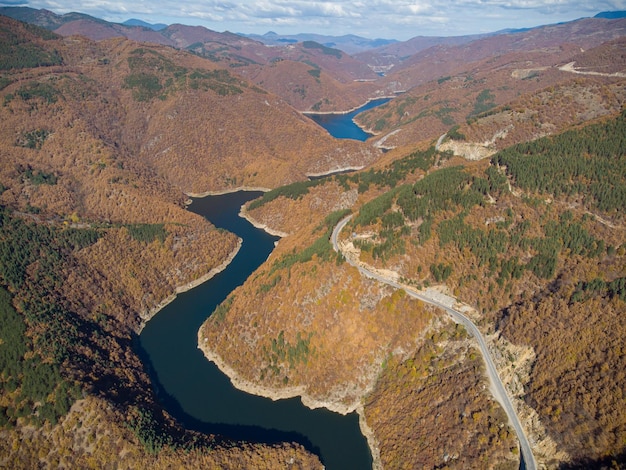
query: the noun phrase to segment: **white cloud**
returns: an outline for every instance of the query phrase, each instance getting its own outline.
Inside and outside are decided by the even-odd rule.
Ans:
[[[270,27],[280,33],[317,32],[324,34],[358,34],[363,36],[405,39],[417,35],[456,35],[495,31],[499,29],[532,26],[570,20],[608,10],[626,10],[626,0],[362,0],[314,1],[300,0],[263,0],[252,2],[248,0],[160,0],[157,5],[153,0],[23,0],[30,7],[48,9],[58,13],[78,11],[111,21],[123,21],[132,17],[154,22],[200,24],[218,31],[254,32],[263,33]],[[0,5],[14,5],[22,0],[0,0]]]

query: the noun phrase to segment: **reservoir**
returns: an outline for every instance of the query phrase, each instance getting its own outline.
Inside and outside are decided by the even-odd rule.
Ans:
[[[325,128],[333,137],[343,139],[350,139],[364,141],[373,135],[364,131],[356,125],[353,119],[356,115],[362,112],[384,104],[391,100],[388,98],[380,98],[382,99],[372,100],[361,107],[348,113],[329,113],[325,114],[307,113],[305,114],[321,126]]]
[[[265,261],[273,249],[276,238],[256,228],[237,214],[242,204],[261,195],[261,192],[238,192],[224,195],[195,199],[188,209],[205,217],[215,225],[238,235],[243,241],[241,249],[228,268],[208,281],[182,294],[150,320],[140,335],[140,354],[148,369],[159,399],[164,408],[187,428],[250,442],[297,442],[318,455],[328,470],[363,469],[371,468],[372,460],[368,445],[360,430],[356,413],[343,416],[324,409],[309,410],[298,398],[274,401],[242,392],[233,387],[229,379],[212,363],[208,361],[197,347],[197,332],[204,321],[232,290],[243,283],[258,266]]]

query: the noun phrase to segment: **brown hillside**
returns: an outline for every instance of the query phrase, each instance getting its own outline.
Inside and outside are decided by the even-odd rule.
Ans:
[[[253,50],[258,50],[262,49],[252,49],[252,45],[260,46],[261,44],[257,42],[229,32],[222,33],[210,30],[202,26],[191,26],[179,24],[173,24],[160,31],[161,34],[174,42],[175,46],[182,49],[186,49],[193,44],[200,43],[217,43],[223,46],[227,45],[235,49],[240,49],[247,46]]]
[[[488,386],[480,376],[484,366],[477,351],[473,349],[464,332],[449,321],[437,331],[404,360],[393,358],[389,360],[374,389],[365,402],[365,415],[379,443],[380,456],[384,468],[407,468],[412,465],[424,468],[482,468],[519,469],[518,444],[502,410],[485,392]]]
[[[141,27],[133,27],[111,23],[84,15],[77,15],[76,19],[54,16],[45,20],[33,10],[29,17],[46,24],[55,19],[55,31],[62,36],[80,35],[96,41],[121,37],[141,42],[172,46],[182,49],[187,49],[224,67],[236,67],[239,73],[267,90],[276,94],[298,109],[309,110],[313,107],[318,110],[333,111],[350,109],[361,104],[373,96],[373,88],[362,83],[358,85],[353,81],[374,80],[378,77],[367,65],[338,50],[329,48],[310,41],[282,47],[270,47],[248,38],[227,32],[219,33],[201,26],[171,25],[159,32]],[[292,79],[298,75],[298,67],[294,70],[276,69],[272,67],[279,60],[307,64],[313,75],[308,79],[294,83]],[[255,79],[260,73],[261,79]]]
[[[337,142],[310,120],[302,116],[282,100],[199,58],[169,49],[157,50],[139,49],[125,42],[122,49],[116,48],[110,52],[118,60],[112,65],[121,72],[111,78],[117,82],[120,98],[134,105],[127,108],[126,124],[122,130],[124,139],[131,149],[158,172],[187,192],[200,193],[211,190],[221,190],[243,186],[272,187],[305,178],[306,174],[320,173],[348,166],[359,166],[375,161],[380,154],[365,144],[352,141]],[[147,68],[153,59],[163,64],[165,72],[156,77],[164,84],[162,98],[151,97],[145,101],[123,86],[122,80],[130,75],[149,73]],[[165,70],[173,60],[189,69],[186,83],[172,82],[176,72]],[[128,68],[129,60],[134,61],[133,70]]]
[[[342,83],[336,79],[325,70],[314,67],[307,63],[288,60],[281,60],[271,65],[262,67],[251,67],[240,72],[261,87],[280,96],[297,109],[305,111],[344,111],[359,107],[368,99],[375,96],[376,85],[368,83]]]
[[[453,73],[455,69],[467,70],[469,63],[514,52],[550,51],[556,48],[572,45],[585,50],[626,35],[626,23],[624,19],[612,20],[588,18],[555,25],[542,26],[518,33],[492,35],[458,45],[439,45],[418,52],[405,59],[387,75],[386,80],[393,81],[401,81],[404,89],[408,89],[429,79],[433,79]],[[427,78],[424,74],[433,73],[438,74]],[[430,70],[421,70],[426,67]]]
[[[363,277],[353,268],[330,257],[314,255],[309,261],[289,261],[318,240],[326,242],[323,226],[316,222],[337,210],[362,203],[355,188],[347,191],[333,180],[310,189],[307,195],[297,199],[281,197],[248,212],[250,217],[272,228],[292,233],[282,240],[266,264],[248,279],[204,324],[199,334],[199,343],[206,355],[227,370],[239,387],[271,396],[302,394],[306,403],[346,411],[365,403],[364,412],[383,466],[402,467],[420,464],[429,467],[446,462],[459,468],[475,467],[488,456],[494,466],[517,466],[517,447],[497,405],[492,403],[481,382],[482,366],[479,358],[471,350],[462,329],[447,327],[439,330],[448,320],[438,312],[404,295]]]
[[[626,290],[624,91],[623,21],[583,20],[465,44],[424,49],[385,81],[389,89],[408,89],[402,96],[358,118],[394,149],[384,155],[369,143],[335,141],[281,97],[297,100],[299,84],[310,99],[338,106],[340,89],[353,89],[345,103],[380,85],[330,78],[335,52],[309,44],[310,58],[329,55],[320,69],[299,59],[277,61],[262,71],[243,55],[207,60],[179,49],[116,38],[95,42],[79,36],[61,38],[0,17],[0,35],[3,66],[0,74],[0,304],[16,335],[3,334],[0,346],[16,344],[17,361],[1,348],[0,410],[1,466],[100,467],[112,459],[125,466],[275,468],[290,460],[298,468],[320,468],[317,459],[296,445],[246,445],[183,430],[159,407],[146,371],[132,346],[143,321],[180,286],[188,286],[220,266],[237,247],[237,240],[184,209],[185,195],[248,186],[272,187],[299,181],[265,204],[248,204],[247,216],[286,235],[266,262],[216,310],[199,331],[199,346],[244,389],[272,396],[303,395],[306,404],[344,411],[358,409],[367,427],[376,462],[391,467],[517,468],[517,445],[489,389],[474,342],[442,312],[363,275],[333,251],[328,239],[333,226],[349,212],[354,217],[341,236],[355,258],[412,287],[454,297],[484,333],[542,467],[623,467],[626,445],[623,332]],[[265,81],[281,80],[274,94],[225,64],[246,64]],[[304,184],[305,176],[348,167],[371,166],[361,171]],[[437,151],[435,140],[447,132]]]
[[[358,107],[369,98],[376,96],[377,87],[374,81],[378,78],[369,67],[340,51],[312,43],[303,43],[280,47],[270,47],[254,41],[234,35],[192,43],[188,48],[199,55],[221,64],[236,68],[237,72],[259,86],[279,96],[299,110],[340,111]]]
[[[149,42],[164,45],[173,46],[174,42],[170,40],[158,32],[142,27],[132,27],[86,18],[65,23],[54,30],[57,34],[64,36],[71,36],[80,35],[96,41],[120,37],[140,42]]]
[[[406,41],[391,44],[371,50],[362,52],[354,55],[355,58],[367,64],[375,70],[379,72],[388,73],[405,60],[421,51],[437,46],[450,46],[459,45],[479,39],[482,35],[469,35],[467,36],[445,37],[437,37],[417,36]]]
[[[119,39],[97,43],[79,37],[63,38],[0,16],[0,41],[12,48],[1,47],[0,100],[0,230],[3,368],[0,395],[2,431],[1,466],[23,469],[39,466],[97,468],[116,462],[127,469],[149,465],[161,468],[202,466],[272,468],[289,459],[298,468],[320,468],[319,460],[297,445],[244,445],[185,431],[160,409],[148,376],[135,348],[137,333],[159,305],[222,265],[237,248],[237,239],[184,209],[183,191],[137,155],[138,136],[131,134],[131,122],[149,120],[150,107],[141,100],[155,90],[144,74],[127,81],[130,52],[138,48]],[[203,83],[217,88],[229,85],[210,76]],[[7,346],[16,351],[6,367]],[[177,72],[182,66],[160,62]]]
[[[0,451],[3,465],[18,470],[24,470],[43,465],[71,468],[104,468],[114,463],[119,468],[152,468],[156,469],[187,468],[222,468],[226,469],[251,468],[271,470],[290,461],[293,469],[310,470],[323,468],[319,460],[298,446],[287,444],[270,446],[248,443],[237,446],[227,443],[211,441],[198,434],[194,436],[196,447],[182,451],[163,449],[157,454],[147,452],[125,424],[119,414],[106,401],[89,397],[76,403],[65,419],[57,426],[38,429],[27,429],[16,431],[1,431]],[[202,450],[201,445],[205,446],[210,450]]]
[[[460,131],[468,141],[490,148],[502,148],[508,145],[565,129],[569,126],[618,111],[623,103],[623,77],[610,77],[577,74],[558,68],[578,58],[581,50],[571,46],[561,46],[549,50],[549,55],[543,50],[505,54],[473,63],[462,72],[443,76],[416,87],[382,107],[361,114],[356,118],[360,124],[383,137],[389,135],[384,141],[384,146],[406,146],[424,140],[434,141],[455,125],[461,125]],[[474,128],[484,127],[483,132],[477,133]],[[436,52],[431,61],[440,56]]]
[[[63,106],[72,108],[79,118],[79,123],[105,143],[109,152],[134,155],[157,175],[189,193],[200,193],[243,186],[272,187],[305,178],[307,174],[316,174],[348,167],[363,166],[376,160],[381,153],[363,143],[352,141],[337,142],[309,119],[302,116],[282,100],[201,58],[168,48],[140,46],[134,43],[116,39],[98,44],[76,38],[67,38],[58,44],[67,59],[67,66],[28,76],[37,87],[52,86],[58,95],[64,86]],[[24,81],[11,84],[2,92],[10,94],[24,86],[32,86],[24,75]],[[11,106],[21,106],[24,111],[31,106],[14,99]],[[30,132],[26,123],[16,127]],[[62,106],[60,99],[51,108]],[[19,136],[15,135],[7,139],[12,142]],[[82,95],[79,100],[74,98],[79,91]]]
[[[341,82],[348,83],[357,80],[373,80],[379,77],[364,63],[337,49],[327,47],[312,41],[306,41],[298,44],[286,46],[282,52],[283,57],[290,60],[295,60],[306,63],[313,63],[320,68],[328,73]]]
[[[623,414],[625,384],[623,355],[620,355],[624,331],[621,319],[625,310],[624,301],[599,294],[592,295],[580,303],[570,301],[576,283],[590,278],[580,274],[576,276],[563,275],[549,291],[541,291],[532,299],[525,299],[504,312],[502,322],[503,335],[518,344],[531,344],[537,353],[537,361],[532,370],[526,400],[540,415],[562,450],[566,449],[581,466],[591,465],[593,459],[614,458],[624,453],[624,430],[626,420]]]
[[[498,149],[502,149],[516,143],[532,140],[544,135],[557,133],[569,127],[618,113],[626,102],[626,97],[624,84],[626,76],[626,59],[623,52],[624,39],[622,38],[576,54],[566,59],[569,63],[557,65],[558,75],[552,74],[558,80],[556,84],[529,94],[525,94],[502,106],[493,109],[466,120],[456,131],[465,137],[443,145],[441,149],[449,149],[460,155],[467,155],[480,148],[484,155]],[[511,76],[519,81],[540,81],[546,70],[539,67],[514,69]],[[480,146],[467,146],[473,142]]]
[[[626,38],[622,37],[612,41],[608,41],[601,45],[584,51],[572,58],[575,69],[583,73],[594,72],[604,74],[626,73]]]
[[[346,206],[369,222],[349,224],[343,234],[364,261],[420,289],[437,286],[474,308],[473,319],[492,337],[494,354],[534,444],[535,457],[549,468],[568,465],[588,467],[623,462],[624,408],[619,319],[624,311],[624,206],[611,195],[623,195],[623,115],[614,113],[589,127],[578,126],[564,137],[544,139],[522,151],[529,155],[528,173],[535,174],[535,151],[556,162],[542,168],[557,172],[569,163],[556,159],[561,151],[573,152],[570,157],[603,166],[602,175],[582,165],[562,191],[528,191],[487,160],[468,162],[449,154],[419,151],[398,159],[382,171],[368,171],[330,179],[297,198],[279,197],[247,212],[257,221],[288,234],[271,257],[204,325],[199,341],[209,338],[216,347],[202,346],[207,356],[232,369],[242,386],[269,394],[302,393],[320,402],[348,404],[364,390],[373,373],[369,351],[395,351],[382,376],[371,385],[364,412],[378,442],[381,460],[392,466],[445,461],[460,468],[476,466],[468,461],[456,463],[450,448],[461,439],[447,428],[460,419],[466,426],[469,407],[444,385],[458,380],[464,390],[480,385],[462,362],[446,363],[449,350],[434,347],[426,356],[432,366],[418,368],[430,329],[415,337],[411,346],[395,343],[408,333],[419,334],[412,318],[405,317],[413,309],[400,293],[376,294],[381,287],[344,266],[328,247],[324,224],[314,225],[327,214]],[[490,452],[515,452],[506,434],[499,435],[498,426],[489,425],[491,434],[473,436]],[[414,411],[438,405],[440,396],[451,397],[441,411],[441,421]],[[421,216],[408,216],[425,200],[438,201]],[[376,326],[369,324],[364,302],[370,302],[376,313]],[[518,346],[507,350],[493,338],[500,335]],[[463,411],[448,416],[450,402]],[[430,162],[426,173],[411,165]],[[425,430],[408,431],[416,419]],[[405,439],[415,439],[415,447],[397,444]],[[597,197],[613,203],[600,210]],[[613,188],[598,192],[592,189],[596,184]],[[332,362],[328,357],[328,344],[332,344]],[[555,127],[563,125],[554,114]],[[477,413],[476,423],[487,417]],[[367,218],[378,210],[380,217]],[[587,149],[584,156],[574,149]],[[411,454],[414,447],[425,450]]]
[[[625,241],[621,205],[604,213],[594,208],[589,193],[552,195],[522,192],[511,180],[511,193],[490,191],[485,202],[464,211],[449,200],[430,229],[433,239],[422,241],[421,218],[409,223],[405,239],[396,228],[392,239],[378,218],[378,225],[350,229],[355,239],[364,239],[361,259],[382,269],[391,269],[414,285],[425,286],[443,282],[457,298],[481,310],[487,319],[499,319],[503,334],[515,344],[532,346],[537,355],[523,396],[526,403],[535,409],[550,435],[580,466],[622,459],[624,427],[623,400],[623,357],[615,352],[622,334],[618,323],[624,311],[624,300],[619,287],[624,281],[623,245]],[[528,240],[546,239],[557,228],[577,231],[576,242],[569,243],[565,234],[550,252],[555,254],[553,273],[527,270],[539,259],[535,243],[516,245],[512,243],[523,229]],[[623,148],[603,156],[619,165],[624,159]],[[390,214],[399,214],[400,199],[392,199]],[[468,165],[466,171],[480,176],[479,165]],[[559,149],[568,144],[558,141]],[[619,139],[620,135],[611,135],[610,139]],[[558,457],[546,454],[547,460]],[[434,177],[445,169],[431,173]],[[390,248],[383,248],[391,239]],[[502,241],[507,245],[495,248]]]
[[[408,350],[415,339],[422,335],[431,315],[420,303],[395,294],[385,287],[361,278],[355,270],[346,264],[337,265],[333,262],[324,262],[317,257],[307,262],[281,267],[281,262],[312,243],[313,239],[323,235],[323,230],[313,230],[325,215],[340,208],[327,205],[327,194],[338,195],[345,205],[352,205],[352,196],[332,186],[313,192],[301,200],[313,212],[311,216],[277,222],[283,230],[298,229],[294,234],[282,240],[264,267],[260,268],[243,286],[232,293],[224,314],[213,315],[200,331],[200,345],[211,357],[215,354],[236,370],[237,375],[246,383],[258,384],[270,388],[301,389],[312,403],[322,403],[339,410],[354,409],[362,395],[372,387],[383,358],[393,350]],[[283,338],[283,349],[298,348],[297,356],[273,358],[273,342]],[[288,210],[283,197],[275,201],[280,207],[276,214]],[[302,206],[292,205],[292,215],[302,213]],[[245,337],[245,347],[239,342]]]
[[[465,135],[465,139],[444,144],[441,149],[449,149],[460,156],[468,155],[465,142],[479,142],[481,147],[487,154],[514,144],[561,132],[570,127],[618,113],[626,103],[625,80],[621,78],[584,77],[586,78],[571,78],[556,85],[513,101],[504,107],[496,108],[485,116],[461,125],[457,131]]]

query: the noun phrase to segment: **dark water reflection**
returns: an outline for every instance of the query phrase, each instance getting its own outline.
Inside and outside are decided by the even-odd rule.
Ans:
[[[140,335],[140,348],[143,359],[149,369],[160,400],[164,407],[187,428],[245,441],[270,443],[289,441],[297,442],[319,455],[327,469],[371,469],[371,455],[365,439],[360,432],[356,413],[344,416],[323,409],[311,410],[305,407],[298,398],[275,401],[248,394],[234,388],[227,377],[212,363],[208,361],[197,347],[197,332],[210,313],[266,259],[272,251],[276,238],[256,228],[237,215],[243,203],[260,195],[254,192],[239,192],[194,200],[189,209],[204,216],[217,226],[237,234],[244,240],[241,250],[227,269],[210,280],[186,293],[181,294],[150,321]]]
[[[373,135],[364,131],[354,123],[353,119],[357,114],[389,102],[390,98],[380,98],[382,99],[373,100],[361,107],[349,113],[343,114],[322,114],[306,113],[312,119],[327,130],[333,137],[341,139],[350,139],[364,141]]]

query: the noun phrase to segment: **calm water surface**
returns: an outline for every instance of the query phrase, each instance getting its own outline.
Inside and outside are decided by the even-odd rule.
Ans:
[[[141,333],[140,340],[141,355],[148,367],[159,398],[165,408],[187,428],[210,433],[217,433],[234,439],[269,443],[287,441],[296,441],[317,454],[328,469],[371,469],[371,455],[365,439],[360,432],[356,413],[344,416],[322,409],[310,410],[303,405],[299,398],[275,401],[248,394],[234,388],[227,377],[212,363],[208,361],[197,347],[197,333],[202,323],[233,289],[242,283],[271,254],[276,238],[256,228],[238,216],[239,208],[245,201],[258,197],[260,192],[239,192],[194,200],[189,209],[204,216],[217,226],[233,232],[244,240],[241,250],[227,269],[210,280],[186,293],[181,294],[150,321]]]
[[[389,102],[390,98],[381,98],[383,99],[373,100],[358,109],[346,114],[320,114],[306,113],[312,119],[327,130],[333,137],[343,139],[350,139],[364,141],[373,135],[367,133],[360,128],[354,123],[353,119],[357,114]]]

